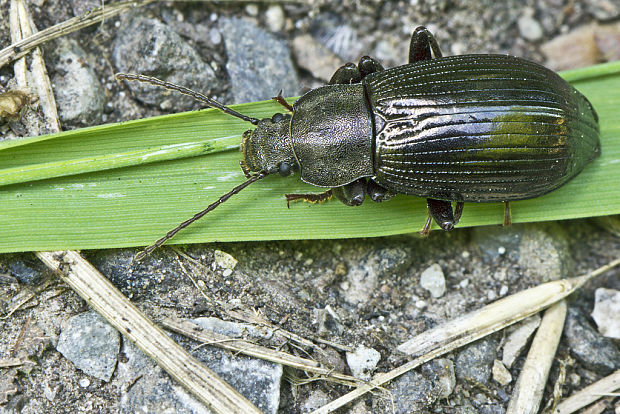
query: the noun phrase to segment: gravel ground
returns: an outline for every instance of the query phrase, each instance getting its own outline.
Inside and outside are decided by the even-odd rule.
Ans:
[[[198,261],[189,262],[169,248],[160,249],[139,265],[130,261],[136,250],[84,251],[84,256],[94,264],[140,308],[154,320],[173,315],[216,324],[228,335],[237,330],[265,344],[308,356],[362,378],[394,368],[407,360],[395,347],[417,333],[505,296],[550,280],[581,274],[620,256],[620,239],[599,222],[577,221],[456,230],[450,233],[434,232],[426,240],[413,236],[327,241],[296,241],[192,245],[183,250]],[[508,53],[557,67],[575,65],[552,57],[553,43],[581,28],[587,38],[597,23],[612,26],[620,8],[610,1],[407,1],[344,1],[337,4],[319,1],[311,5],[175,3],[153,5],[46,45],[47,68],[53,81],[64,130],[198,108],[195,103],[135,85],[125,87],[112,78],[116,71],[139,71],[192,87],[227,103],[267,99],[283,88],[289,97],[324,83],[339,65],[369,53],[388,67],[406,63],[411,30],[422,23],[435,33],[446,55],[468,53]],[[129,412],[207,412],[138,351],[95,315],[77,295],[56,280],[31,253],[0,255],[0,310],[2,314],[33,291],[37,296],[9,317],[1,319],[0,359],[21,358],[20,367],[0,368],[0,413]],[[501,332],[400,377],[382,392],[369,394],[346,408],[343,412],[504,413],[526,352],[521,352],[537,322],[531,319],[518,330]],[[564,396],[620,368],[619,342],[600,335],[602,321],[591,319],[596,297],[617,298],[620,280],[615,270],[587,284],[571,301],[565,330],[542,404],[553,400],[553,385],[561,375]],[[303,374],[217,350],[196,349],[197,343],[174,337],[267,412],[306,413],[347,392],[346,386],[322,381],[307,382]],[[303,350],[252,333],[248,325],[221,324],[233,311],[261,317],[298,335],[341,343],[344,348],[322,345],[321,351]],[[98,5],[92,0],[35,0],[28,5],[40,30]],[[584,66],[612,53],[590,52],[570,53]],[[20,134],[19,122],[0,127],[0,140]],[[0,48],[9,45],[8,19],[0,19]],[[0,68],[0,85],[9,88],[13,69]],[[606,401],[599,412],[618,412],[618,399]],[[9,1],[0,0],[0,15],[8,16]],[[520,340],[524,341],[512,358],[508,348]],[[613,311],[597,312],[614,325]],[[583,46],[589,42],[571,37],[570,45]],[[208,295],[202,296],[191,281],[190,274]]]

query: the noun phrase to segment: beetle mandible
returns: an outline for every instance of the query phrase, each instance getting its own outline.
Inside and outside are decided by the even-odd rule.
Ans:
[[[289,113],[275,113],[271,118],[257,119],[239,113],[195,91],[143,75],[117,74],[119,80],[138,80],[181,92],[257,126],[243,134],[241,168],[248,179],[205,209],[169,232],[136,256],[138,260],[252,183],[274,173],[286,176],[299,172],[303,181],[329,190],[316,194],[286,194],[287,203],[294,200],[318,202],[334,197],[350,206],[362,205],[367,193],[374,202],[384,201],[399,193],[427,198],[429,216],[422,232],[428,234],[433,219],[444,231],[452,230],[461,217],[464,202],[505,202],[505,225],[510,223],[509,201],[538,197],[564,185],[600,154],[598,116],[588,100],[554,72],[535,63],[506,55],[467,55],[443,57],[436,39],[425,27],[417,27],[411,38],[408,64],[388,69],[372,58],[364,55],[357,66],[350,62],[337,70],[327,85],[307,92],[291,106],[279,95],[275,98]]]

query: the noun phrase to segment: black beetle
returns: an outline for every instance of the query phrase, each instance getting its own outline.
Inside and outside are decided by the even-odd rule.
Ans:
[[[598,116],[588,100],[554,72],[532,62],[505,55],[468,55],[443,57],[434,36],[425,27],[417,27],[410,40],[409,64],[384,70],[379,62],[365,55],[357,65],[348,63],[337,70],[328,85],[309,91],[291,106],[279,95],[275,99],[290,112],[261,120],[243,115],[201,94],[173,84],[141,75],[117,74],[118,79],[137,80],[179,91],[258,127],[244,133],[241,148],[244,159],[239,163],[249,179],[136,255],[140,259],[180,231],[252,183],[272,173],[287,176],[299,171],[303,182],[330,189],[320,194],[286,194],[287,202],[299,199],[317,203],[333,196],[349,206],[360,205],[368,194],[373,201],[380,202],[400,193],[427,198],[429,214],[423,233],[428,233],[433,218],[443,230],[450,230],[459,222],[464,202],[505,202],[505,225],[510,222],[508,202],[541,196],[565,184],[600,154]],[[458,202],[453,212],[452,201]]]

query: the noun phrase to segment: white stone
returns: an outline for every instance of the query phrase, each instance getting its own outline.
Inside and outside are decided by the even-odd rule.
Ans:
[[[598,288],[595,292],[595,304],[591,315],[598,327],[599,332],[603,335],[611,338],[620,339],[620,291],[612,289]]]
[[[445,277],[443,272],[439,264],[435,263],[422,272],[420,279],[420,285],[425,289],[429,291],[433,297],[438,298],[444,295],[446,288]]]
[[[372,348],[368,348],[362,345],[361,345],[353,352],[347,352],[346,357],[347,363],[354,377],[365,380],[369,380],[381,357],[379,352]]]

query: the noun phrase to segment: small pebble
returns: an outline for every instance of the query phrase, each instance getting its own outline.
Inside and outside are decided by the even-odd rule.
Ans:
[[[542,27],[539,22],[531,16],[525,15],[519,18],[517,23],[518,25],[519,31],[522,37],[529,41],[537,41],[541,39],[543,35],[543,31]]]
[[[347,352],[346,357],[347,363],[354,377],[365,380],[369,380],[373,371],[374,371],[381,357],[380,353],[374,349],[361,345],[353,352]]]
[[[493,379],[497,382],[502,385],[507,385],[512,381],[512,377],[509,371],[502,363],[502,362],[496,359],[494,362],[492,369],[492,373]]]
[[[280,7],[278,4],[269,6],[265,13],[265,17],[267,25],[272,32],[277,32],[283,29],[285,19],[284,12],[281,6]]]
[[[232,270],[235,268],[238,262],[233,256],[225,252],[219,250],[215,250],[214,255],[215,263],[222,268]]]
[[[611,338],[620,339],[620,291],[612,289],[598,288],[595,292],[595,304],[591,315],[597,326],[600,333],[604,336]]]
[[[90,384],[90,380],[87,378],[83,378],[79,380],[79,385],[83,388],[87,388]]]
[[[420,285],[425,289],[429,291],[434,298],[438,298],[444,295],[446,288],[445,277],[443,272],[439,264],[435,263],[422,272],[420,279]]]
[[[254,17],[258,15],[259,9],[258,10],[258,5],[254,4],[248,4],[247,6],[246,4],[245,10],[247,14]]]

